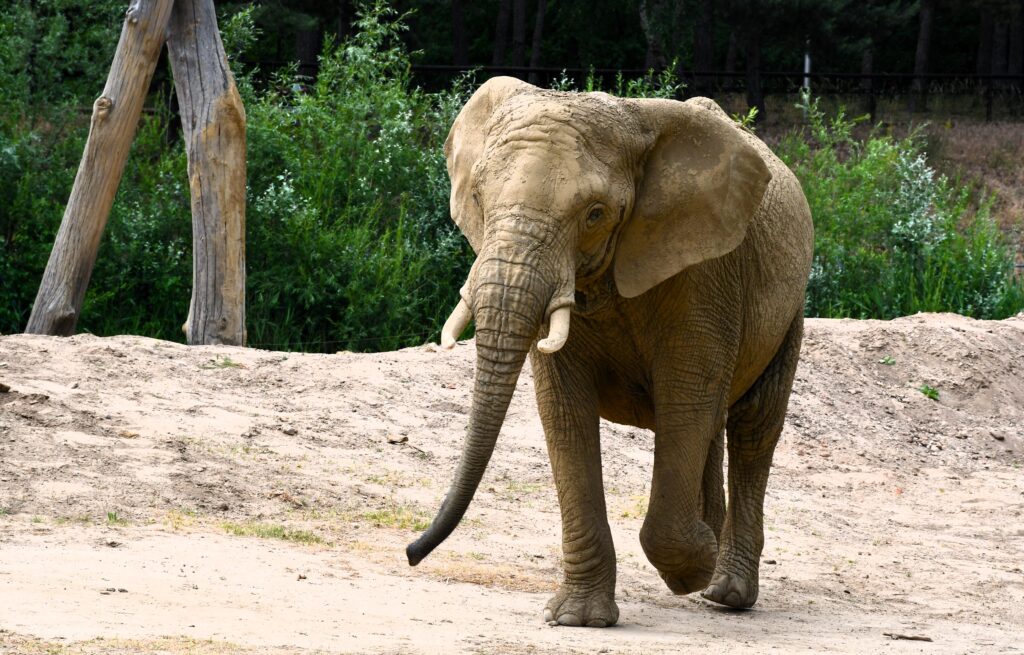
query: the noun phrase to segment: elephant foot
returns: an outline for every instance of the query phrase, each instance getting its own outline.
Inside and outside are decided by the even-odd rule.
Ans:
[[[669,532],[647,527],[654,523],[646,523],[641,532],[641,542],[648,559],[673,593],[680,595],[692,593],[705,588],[711,580],[714,572],[718,550],[715,535],[707,525],[697,520],[688,530],[683,531],[673,528]]]
[[[714,575],[710,583],[701,595],[705,599],[729,607],[739,609],[747,609],[754,605],[758,596],[758,578],[756,572],[751,579],[734,573],[718,571]]]
[[[713,569],[709,567],[694,566],[680,571],[659,571],[659,575],[674,594],[683,595],[695,592],[705,588],[712,579]]]
[[[554,622],[566,626],[607,627],[616,624],[619,614],[619,610],[614,600],[614,585],[609,589],[584,589],[563,583],[556,595],[549,600],[544,611],[544,620],[549,623]]]

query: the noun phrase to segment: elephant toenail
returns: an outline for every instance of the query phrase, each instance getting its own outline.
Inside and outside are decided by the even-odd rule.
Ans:
[[[553,622],[554,618],[552,610],[545,608],[543,618],[544,622],[548,623]]]
[[[587,622],[587,627],[591,627],[602,628],[607,627],[607,622],[602,619],[593,619]]]
[[[560,625],[573,627],[577,627],[581,625],[580,619],[576,615],[569,613],[558,616],[557,620]]]

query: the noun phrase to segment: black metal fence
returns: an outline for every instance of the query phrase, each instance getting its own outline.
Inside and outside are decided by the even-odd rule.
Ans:
[[[864,111],[875,118],[882,104],[910,107],[912,102],[915,111],[927,113],[936,109],[944,113],[974,115],[991,121],[994,117],[1024,119],[1024,75],[991,75],[878,73],[874,74],[764,71],[757,73],[764,96],[795,95],[808,85],[814,97],[837,97],[860,100]],[[618,76],[635,79],[651,73],[644,69],[614,69],[484,66],[472,68],[458,66],[421,64],[412,66],[418,84],[430,90],[446,89],[455,77],[476,70],[480,81],[496,75],[510,75],[543,86],[568,78],[579,89],[591,75],[604,89],[612,89]],[[748,73],[723,71],[705,72],[683,71],[678,76],[686,85],[684,96],[703,95],[716,96],[747,93]]]

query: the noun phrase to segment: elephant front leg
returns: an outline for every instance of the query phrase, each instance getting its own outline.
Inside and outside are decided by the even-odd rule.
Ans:
[[[667,403],[657,405],[657,424],[655,434],[655,455],[650,502],[640,536],[642,546],[649,560],[672,591],[677,594],[686,594],[703,589],[711,579],[717,556],[717,530],[720,526],[721,456],[715,436],[720,431],[723,418],[717,408],[720,403],[709,399],[705,402],[693,404]],[[716,476],[712,470],[715,465],[719,467]],[[710,494],[717,485],[718,495]]]
[[[597,397],[593,382],[582,375],[577,367],[557,366],[558,361],[566,361],[567,355],[535,355],[531,358],[535,375],[538,406],[544,430],[562,517],[564,578],[557,592],[546,604],[544,619],[568,626],[606,627],[616,623],[620,612],[614,600],[616,577],[615,553],[607,518],[603,489]]]

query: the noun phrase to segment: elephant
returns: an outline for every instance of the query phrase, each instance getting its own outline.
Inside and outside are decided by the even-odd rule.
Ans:
[[[812,258],[813,232],[810,210],[798,180],[761,140],[729,118],[713,100],[625,99],[602,93],[555,92],[508,77],[495,77],[476,90],[455,119],[443,148],[451,181],[450,214],[477,254],[457,305],[442,330],[441,346],[449,349],[471,320],[475,320],[476,368],[468,426],[455,478],[432,524],[405,552],[413,567],[451,534],[465,513],[486,469],[527,354],[535,377],[535,393],[562,516],[563,579],[544,611],[544,620],[564,625],[601,627],[615,624],[620,613],[615,601],[616,561],[603,493],[599,418],[654,431],[654,456],[649,505],[639,536],[644,553],[674,594],[700,591],[705,599],[734,608],[748,608],[757,600],[759,563],[764,541],[763,500],[774,450],[782,429],[802,339],[804,296]],[[728,499],[725,503],[723,459],[728,452]]]

